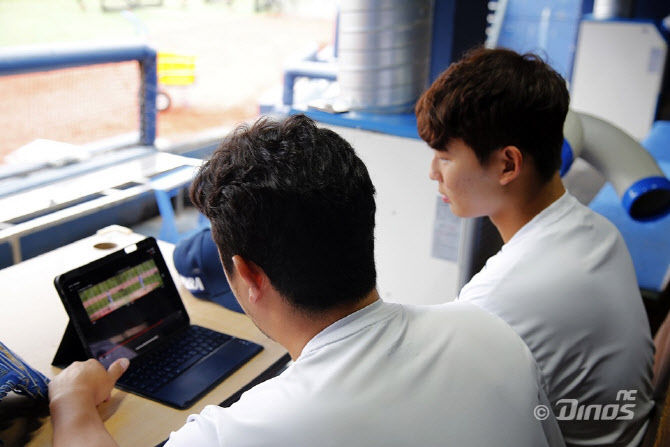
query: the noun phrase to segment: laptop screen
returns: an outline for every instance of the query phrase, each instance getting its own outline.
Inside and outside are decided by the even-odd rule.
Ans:
[[[78,269],[57,277],[56,283],[75,327],[85,341],[90,354],[107,366],[120,357],[133,358],[178,329],[188,324],[188,317],[161,253],[154,239],[149,238]]]
[[[77,292],[89,318],[92,323],[122,307],[128,306],[135,301],[144,297],[154,290],[163,286],[163,281],[154,260],[149,259],[136,265],[128,267],[121,272],[99,283],[85,287]]]

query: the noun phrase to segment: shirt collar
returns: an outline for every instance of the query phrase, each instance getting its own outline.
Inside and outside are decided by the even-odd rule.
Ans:
[[[503,247],[503,249],[517,242],[525,237],[525,235],[531,232],[533,228],[540,227],[545,227],[557,221],[570,211],[577,201],[566,189],[563,195],[535,216],[513,235],[511,239]]]
[[[324,329],[309,341],[303,349],[298,359],[309,353],[320,349],[328,345],[348,337],[372,325],[389,318],[400,310],[401,306],[397,304],[386,303],[379,299],[377,301],[333,323]]]

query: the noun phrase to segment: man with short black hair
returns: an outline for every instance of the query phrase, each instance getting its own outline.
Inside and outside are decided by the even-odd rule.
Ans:
[[[198,174],[191,189],[192,202],[212,221],[212,230],[230,286],[242,307],[260,329],[286,348],[295,362],[280,375],[255,387],[228,409],[209,405],[201,414],[190,416],[185,426],[170,436],[167,446],[418,446],[560,446],[564,444],[554,417],[542,405],[547,402],[539,380],[539,372],[526,346],[504,322],[469,303],[451,303],[440,306],[406,306],[382,302],[377,291],[374,259],[375,191],[365,166],[348,143],[331,130],[317,127],[308,117],[298,115],[281,122],[262,118],[252,126],[242,126],[226,139]],[[108,374],[94,361],[73,365],[52,381],[50,390],[55,446],[101,445],[101,439],[111,442],[94,408],[109,392],[124,365],[113,363]]]
[[[489,216],[506,244],[460,292],[458,300],[474,304],[507,322],[527,344],[542,372],[543,383],[568,445],[593,446],[637,446],[644,434],[652,404],[650,383],[653,358],[653,345],[632,262],[622,237],[611,223],[581,204],[565,190],[559,175],[564,122],[570,100],[565,81],[535,54],[520,55],[507,49],[479,49],[473,50],[441,74],[417,102],[416,111],[419,134],[434,151],[429,177],[438,182],[438,189],[455,214],[465,218]],[[621,401],[622,395],[633,396],[631,400]]]

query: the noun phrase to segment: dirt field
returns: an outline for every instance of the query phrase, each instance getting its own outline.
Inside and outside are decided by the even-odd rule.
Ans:
[[[196,83],[185,87],[166,87],[173,98],[173,108],[158,114],[157,136],[168,143],[184,141],[195,133],[214,127],[230,127],[238,122],[252,118],[258,114],[258,100],[265,92],[280,85],[284,63],[310,46],[322,46],[331,42],[334,34],[334,21],[275,14],[211,14],[198,14],[198,20],[182,19],[177,10],[167,21],[151,23],[151,31],[143,37],[149,45],[160,50],[196,56]],[[90,142],[138,130],[138,103],[134,93],[138,87],[138,71],[135,62],[76,68],[46,73],[0,77],[0,121],[3,135],[0,141],[0,161],[13,150],[37,138],[44,138],[78,144]]]

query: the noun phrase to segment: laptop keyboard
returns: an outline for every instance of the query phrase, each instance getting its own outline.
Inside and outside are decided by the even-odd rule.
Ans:
[[[137,390],[151,393],[157,390],[177,377],[210,353],[232,338],[228,335],[198,326],[191,326],[174,337],[167,343],[140,357],[133,359],[128,369],[119,380],[118,383]]]

